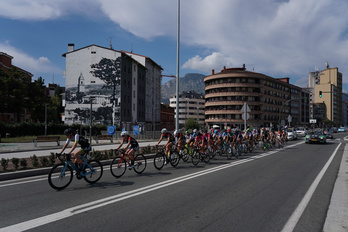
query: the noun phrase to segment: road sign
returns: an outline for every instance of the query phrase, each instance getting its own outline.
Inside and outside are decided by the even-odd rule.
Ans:
[[[244,120],[248,120],[250,117],[249,113],[245,113],[245,111],[242,115],[242,119]]]
[[[292,118],[290,114],[288,117],[288,122],[292,122]]]
[[[251,112],[251,110],[246,102],[245,102],[241,110],[243,112],[245,112],[245,108],[247,113],[248,112]]]
[[[116,129],[116,127],[114,126],[108,126],[107,129],[108,135],[115,135]]]

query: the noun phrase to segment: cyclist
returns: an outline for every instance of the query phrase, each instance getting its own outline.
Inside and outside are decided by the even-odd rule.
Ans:
[[[164,127],[161,131],[161,137],[158,142],[156,146],[158,146],[161,142],[164,139],[162,138],[166,138],[167,139],[167,143],[164,145],[166,149],[165,152],[165,153],[168,157],[169,159],[170,151],[172,147],[175,143],[175,139],[173,135],[171,133],[167,132],[167,129],[165,128]]]
[[[180,132],[177,130],[175,130],[174,133],[174,137],[177,138],[178,151],[180,149],[182,149],[183,145],[185,145],[186,140],[184,135]]]
[[[205,147],[209,147],[207,148],[211,149],[212,142],[212,138],[210,133],[208,133],[207,129],[206,131],[205,129],[203,134]]]
[[[71,128],[69,128],[65,130],[64,133],[67,137],[67,138],[66,142],[61,151],[61,153],[63,153],[65,149],[66,149],[70,142],[70,141],[74,139],[74,143],[69,152],[68,153],[73,155],[75,158],[74,163],[78,168],[79,164],[82,164],[81,157],[80,159],[79,155],[82,155],[91,151],[91,146],[87,139],[81,136],[77,133]],[[78,143],[81,147],[82,148],[78,151],[74,153],[72,153],[75,149],[77,146]]]
[[[121,144],[117,147],[117,151],[118,150],[123,146],[124,142],[127,142],[127,146],[125,148],[126,152],[125,153],[129,160],[130,159],[131,161],[131,166],[128,168],[131,169],[134,167],[134,156],[135,152],[139,149],[139,145],[137,141],[137,140],[130,136],[128,132],[126,131],[122,131],[121,133],[122,139],[122,141]]]

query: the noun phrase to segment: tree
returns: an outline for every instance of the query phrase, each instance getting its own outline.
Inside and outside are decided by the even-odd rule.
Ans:
[[[199,128],[199,124],[198,123],[195,119],[191,118],[188,118],[185,125],[186,129],[187,130],[192,129],[190,130],[197,129]]]
[[[31,117],[32,121],[41,121],[41,122],[45,121],[45,106],[46,104],[50,105],[51,101],[50,96],[46,95],[45,90],[46,92],[46,88],[44,84],[44,79],[40,76],[38,79],[31,83],[30,82],[29,97],[29,102],[28,106],[30,110],[31,114]],[[48,111],[49,113],[49,108]]]

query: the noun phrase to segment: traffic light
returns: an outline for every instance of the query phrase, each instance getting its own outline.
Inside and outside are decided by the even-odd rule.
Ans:
[[[322,91],[319,91],[319,96],[321,99],[322,95]]]

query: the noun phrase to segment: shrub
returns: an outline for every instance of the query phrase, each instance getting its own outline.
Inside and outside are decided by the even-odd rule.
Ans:
[[[45,156],[41,157],[40,158],[40,162],[43,167],[47,167],[49,163],[49,161],[47,157]]]
[[[11,161],[16,171],[18,169],[19,165],[19,159],[17,158],[12,158]]]
[[[48,157],[49,161],[49,166],[53,166],[55,163],[56,158],[55,153],[51,152],[50,156]]]
[[[38,156],[34,155],[30,157],[32,165],[33,165],[33,167],[37,168],[39,166],[39,162],[37,157]]]
[[[20,164],[23,169],[26,169],[28,164],[26,159],[22,158],[20,161]]]
[[[3,168],[3,169],[5,172],[8,166],[9,159],[2,158],[1,160],[1,164]]]

